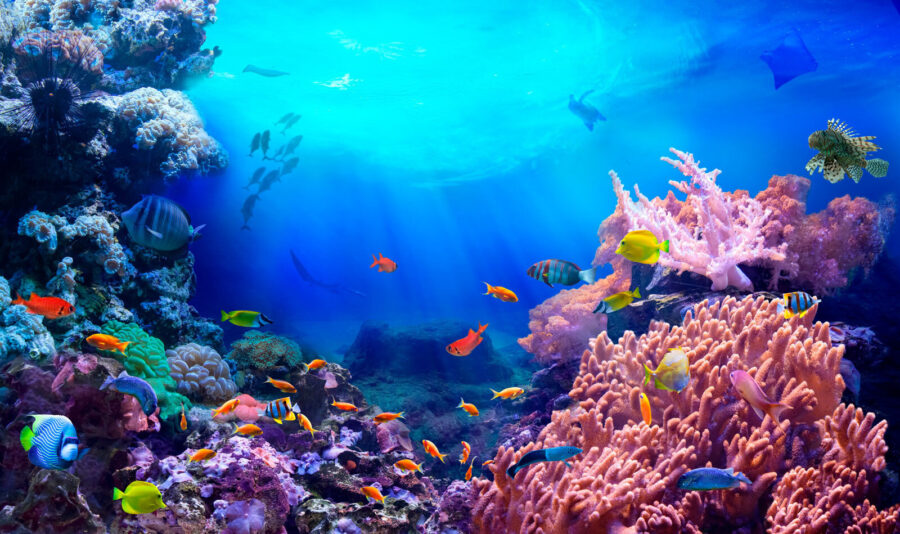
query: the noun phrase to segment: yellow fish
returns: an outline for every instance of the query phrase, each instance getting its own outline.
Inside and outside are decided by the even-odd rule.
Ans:
[[[492,400],[497,398],[510,399],[508,400],[514,399],[524,393],[524,389],[517,387],[508,387],[499,392],[492,389],[490,391],[494,394]]]
[[[198,450],[189,458],[188,462],[203,461],[214,457],[218,454],[210,449],[204,448]]]
[[[787,293],[783,294],[783,301],[779,301],[777,311],[779,314],[783,314],[785,318],[789,319],[795,316],[802,317],[812,308],[812,306],[821,302],[821,300],[804,292],[798,291],[797,292]]]
[[[512,291],[507,288],[499,286],[492,286],[486,282],[484,282],[487,287],[487,292],[483,295],[492,295],[501,301],[514,303],[518,301],[517,295]]]
[[[318,430],[314,429],[311,423],[307,417],[303,414],[298,414],[297,417],[299,421],[303,428],[309,431],[314,439],[314,435]]]
[[[150,513],[162,508],[168,508],[163,502],[160,491],[156,486],[151,483],[143,481],[133,481],[126,488],[124,492],[114,487],[113,500],[121,500],[123,511],[129,514],[141,514]]]
[[[239,434],[246,436],[253,437],[257,436],[262,435],[263,432],[261,428],[256,425],[248,423],[239,427],[235,428],[234,433]]]
[[[689,360],[683,348],[672,348],[665,356],[655,371],[652,370],[644,363],[645,375],[644,384],[649,384],[652,378],[655,388],[671,391],[679,392],[687,386],[690,380]]]
[[[248,327],[260,327],[273,322],[260,312],[240,310],[229,312],[222,310],[221,313],[221,321],[223,322],[227,321],[237,326]]]
[[[645,393],[641,392],[640,395],[640,408],[643,420],[648,427],[652,421],[652,415],[651,408],[648,397]]]
[[[655,264],[658,260],[660,251],[669,253],[669,243],[668,239],[660,243],[650,230],[636,230],[627,233],[623,238],[615,252],[620,255],[633,262],[647,264]]]
[[[620,292],[605,298],[598,304],[593,313],[611,313],[619,310],[629,305],[636,298],[640,298],[639,288],[635,288],[632,292],[626,291]]]

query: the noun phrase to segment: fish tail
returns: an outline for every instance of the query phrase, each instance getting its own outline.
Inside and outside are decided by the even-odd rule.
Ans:
[[[492,400],[498,398],[500,395],[500,393],[496,391],[491,388],[490,390],[493,394]]]
[[[192,242],[195,241],[201,237],[202,237],[201,231],[204,227],[205,229],[206,224],[202,224],[197,227],[192,229],[191,231],[191,235],[190,239]]]
[[[292,407],[291,409],[293,413],[301,413],[301,411],[298,405],[295,403]]]
[[[113,376],[108,376],[98,389],[100,390],[104,390],[109,386],[114,383],[115,379]]]
[[[766,406],[766,413],[777,423],[779,423],[781,414],[786,410],[793,408],[788,405],[780,403],[771,403]]]
[[[477,332],[479,335],[483,333],[489,325],[488,323],[487,323],[483,325],[479,322],[479,328]]]
[[[645,363],[644,366],[645,375],[644,380],[644,385],[646,385],[650,383],[652,377],[653,377],[654,373]]]
[[[456,407],[459,408],[461,408],[465,405],[464,400],[461,396],[460,400],[460,404]]]
[[[416,471],[423,473],[422,468],[422,463],[418,464],[416,464]]]
[[[445,462],[444,458],[448,455],[446,454],[442,454],[438,453],[439,460],[443,463]]]
[[[660,250],[668,253],[670,250],[670,242],[669,240],[665,240],[660,244],[659,249]]]
[[[636,289],[632,292],[632,296],[636,298],[640,298],[641,296],[639,290],[639,288],[634,288]]]
[[[126,342],[120,342],[116,347],[121,354],[125,355],[125,351],[129,345],[133,343],[134,342],[128,341],[124,341]]]
[[[378,258],[374,255],[376,254],[372,254],[373,259],[373,263],[370,266],[371,269],[377,265],[378,265]]]
[[[33,431],[29,426],[24,426],[20,434],[20,442],[23,447],[24,451],[29,451],[32,447],[33,443],[33,439],[35,435]]]
[[[13,304],[24,305],[25,301],[24,300],[18,292],[16,294],[16,299],[15,299],[10,303]]]
[[[507,469],[506,473],[509,478],[514,478],[519,469],[519,468],[518,464],[514,464]]]
[[[870,174],[875,177],[880,178],[886,176],[888,168],[888,163],[885,159],[875,158],[866,161],[866,167]]]
[[[776,311],[778,315],[786,315],[785,310],[785,308],[783,302],[779,301],[777,307]]]
[[[492,291],[492,286],[486,282],[482,282],[487,286],[487,291],[482,295],[489,295]]]
[[[595,282],[596,278],[597,267],[593,267],[593,268],[581,271],[579,271],[578,275],[581,280],[588,284],[592,284]]]
[[[120,491],[119,489],[114,487],[113,498],[113,500],[119,500],[123,498],[124,496],[124,492]]]
[[[223,310],[221,310],[221,321],[224,322],[229,320],[230,318],[230,314]]]
[[[241,228],[241,230],[247,230],[249,231],[251,229],[248,224],[244,224]]]
[[[398,417],[399,418],[405,418],[403,417],[405,412],[401,412],[403,411],[399,412]]]

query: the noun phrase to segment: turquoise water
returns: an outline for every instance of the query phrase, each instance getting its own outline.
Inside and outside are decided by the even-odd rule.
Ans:
[[[205,316],[218,316],[218,309],[258,309],[275,319],[274,329],[318,337],[331,348],[347,342],[361,319],[409,322],[446,317],[491,323],[493,335],[526,335],[527,310],[556,292],[524,275],[528,265],[547,258],[565,259],[587,267],[597,246],[596,227],[616,206],[607,172],[614,168],[628,187],[637,182],[647,196],[664,196],[677,173],[659,159],[671,146],[694,153],[705,166],[724,169],[719,181],[724,189],[761,190],[772,174],[806,174],[802,167],[813,154],[806,137],[836,116],[884,147],[878,155],[897,165],[900,148],[898,75],[900,16],[890,2],[763,2],[723,6],[719,3],[607,2],[292,2],[221,2],[216,25],[209,27],[207,45],[222,48],[212,77],[194,83],[188,90],[210,133],[227,147],[232,161],[224,174],[178,183],[168,193],[187,207],[196,223],[207,223],[206,237],[191,247],[197,257],[198,293],[193,302]],[[261,196],[248,231],[241,231],[240,207],[248,192],[242,188],[260,163],[260,153],[247,157],[251,136],[290,111],[304,115],[288,134],[303,134],[298,169]],[[820,66],[774,91],[771,72],[759,55],[776,47],[789,30],[796,27]],[[814,175],[808,211],[821,210],[830,199],[847,194],[877,197],[899,189],[892,172],[886,179],[832,184]],[[566,109],[568,94],[591,90],[590,100],[607,119],[590,132]],[[293,249],[317,279],[344,284],[367,295],[336,295],[300,281],[287,250]],[[521,302],[513,306],[481,295],[484,281],[516,290]],[[390,275],[369,269],[373,252],[396,260],[400,268]],[[272,79],[240,71],[249,63],[291,73]],[[272,151],[292,135],[273,134]]]

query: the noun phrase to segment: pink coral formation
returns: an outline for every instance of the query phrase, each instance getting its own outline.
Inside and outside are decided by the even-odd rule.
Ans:
[[[238,420],[244,422],[255,422],[260,418],[259,411],[265,409],[267,403],[258,401],[248,394],[242,394],[235,397],[240,401],[237,407],[231,413],[219,415],[214,419],[217,421],[233,421]]]
[[[829,514],[824,507],[843,494],[846,509],[884,525],[896,520],[897,509],[879,515],[867,502],[884,467],[884,422],[873,426],[873,417],[839,403],[844,384],[838,372],[844,346],[832,346],[828,323],[813,323],[816,307],[804,317],[786,320],[776,312],[777,303],[761,297],[728,298],[717,304],[701,303],[676,327],[657,321],[639,338],[627,331],[617,345],[602,332],[582,356],[580,372],[569,394],[577,403],[569,410],[557,411],[534,443],[516,451],[501,447],[491,467],[495,480],[475,479],[474,486],[479,498],[473,510],[476,532],[612,532],[621,529],[644,532],[702,532],[724,521],[735,530],[751,528],[758,519],[758,507],[772,496],[777,500],[769,512],[773,528]],[[688,470],[702,466],[731,467],[746,474],[753,484],[739,491],[699,493],[677,491],[676,480]],[[644,363],[653,369],[669,348],[682,346],[689,352],[691,382],[679,394],[642,386]],[[767,416],[761,421],[731,386],[728,373],[739,368],[748,371],[771,398],[791,406],[778,424]],[[566,445],[581,447],[584,452],[571,460],[572,470],[558,462],[534,464],[511,480],[504,471],[517,459],[531,450]],[[653,418],[650,426],[641,421],[638,398],[642,391],[649,396]],[[798,480],[804,476],[831,484],[808,489]],[[818,499],[804,499],[797,491],[813,492]]]

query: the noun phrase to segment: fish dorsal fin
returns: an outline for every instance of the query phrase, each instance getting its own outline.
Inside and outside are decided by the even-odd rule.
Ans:
[[[137,481],[132,482],[126,490],[126,493],[130,488],[135,487],[151,487],[155,488],[157,487],[153,484],[145,481],[135,480]]]
[[[655,240],[657,239],[656,238],[654,234],[649,230],[638,230],[630,232],[630,234],[637,236],[647,237],[651,237]]]
[[[730,474],[728,475],[732,475],[734,474],[734,470],[733,467],[727,467],[729,468],[725,469],[725,473]]]
[[[472,336],[476,335],[476,332],[472,329],[470,328],[468,332],[469,337],[470,336]]]
[[[36,300],[40,298],[35,292],[31,292],[29,298],[29,300]]]

